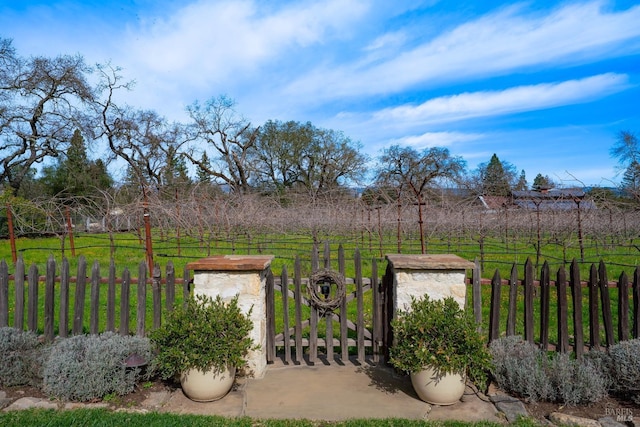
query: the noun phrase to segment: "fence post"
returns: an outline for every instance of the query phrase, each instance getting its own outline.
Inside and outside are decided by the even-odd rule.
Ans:
[[[499,338],[500,309],[501,295],[501,277],[498,269],[496,269],[491,282],[491,303],[490,308],[489,331],[489,343]]]
[[[640,267],[636,267],[634,271],[634,276],[632,288],[633,298],[633,338],[640,338]]]
[[[618,284],[618,341],[624,341],[629,339],[629,318],[628,313],[629,307],[628,282],[628,278],[625,272],[623,271],[620,276]]]
[[[506,332],[507,336],[511,336],[516,334],[516,323],[517,307],[518,285],[518,275],[516,262],[512,264],[510,279],[509,280],[509,301],[507,319],[507,325]]]
[[[83,320],[85,303],[86,285],[86,259],[82,256],[80,256],[78,263],[75,294],[73,327],[72,334],[77,335],[83,333]]]
[[[15,283],[15,300],[14,323],[14,327],[19,330],[24,330],[24,321],[25,289],[24,285],[25,281],[25,267],[23,258],[21,256],[15,264],[15,272],[14,277]]]
[[[96,259],[93,264],[92,271],[91,282],[90,305],[90,333],[95,335],[99,333],[99,310],[100,280],[101,282],[99,262]]]
[[[556,283],[557,293],[557,306],[558,311],[557,315],[558,339],[558,350],[563,353],[567,352],[569,347],[568,326],[568,306],[566,290],[566,274],[564,266],[561,266],[557,273],[557,279]]]
[[[574,341],[575,340],[574,350],[576,354],[576,358],[580,359],[584,352],[583,320],[582,317],[582,287],[580,279],[580,271],[579,266],[575,258],[572,261],[570,271],[570,285],[572,294],[573,306]]]
[[[550,315],[549,311],[550,295],[550,276],[549,265],[547,261],[545,261],[542,266],[540,278],[540,344],[543,351],[547,351],[549,343],[549,321]],[[555,294],[559,296],[559,293]]]
[[[48,260],[46,266],[45,298],[44,305],[44,337],[46,342],[53,342],[54,338],[54,302],[55,276],[56,264],[52,254]]]
[[[152,285],[153,318],[153,329],[158,329],[161,325],[162,312],[161,289],[161,270],[159,265],[155,264],[153,268]]]
[[[59,325],[59,337],[67,337],[69,330],[69,294],[70,272],[69,260],[63,257],[60,274],[60,302]]]
[[[37,332],[38,314],[38,296],[39,278],[38,269],[36,264],[32,264],[29,270],[28,277],[28,296],[27,321],[28,331]]]
[[[589,320],[590,342],[590,349],[599,349],[600,343],[598,309],[598,273],[595,264],[591,264],[588,286],[589,286]]]
[[[136,334],[142,338],[145,334],[146,310],[146,306],[147,270],[147,266],[146,262],[140,262],[139,267],[139,275],[137,285],[137,313],[136,317],[137,323]]]
[[[534,320],[533,311],[534,289],[534,268],[531,259],[527,258],[525,265],[524,290],[524,308],[525,312],[524,314],[525,340],[534,345]]]
[[[8,287],[9,281],[8,266],[5,260],[1,260],[0,263],[0,327],[8,327],[8,314],[9,310],[8,305],[9,285]]]
[[[606,345],[609,347],[614,344],[613,328],[611,308],[608,280],[606,269],[606,267],[603,260],[601,260],[599,266],[599,280],[600,294],[602,306],[603,321],[605,330]]]

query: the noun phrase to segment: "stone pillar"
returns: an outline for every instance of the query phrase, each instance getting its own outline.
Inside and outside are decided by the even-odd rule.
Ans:
[[[466,270],[473,269],[475,264],[455,255],[448,254],[418,255],[390,254],[386,256],[393,276],[393,318],[399,310],[405,310],[409,309],[412,297],[419,298],[426,294],[432,299],[443,299],[450,296],[454,298],[463,309],[466,302]]]
[[[247,361],[249,370],[255,377],[259,378],[263,376],[266,370],[267,363],[266,358],[266,278],[270,270],[270,266],[274,256],[270,255],[260,255],[256,256],[244,255],[223,255],[204,258],[187,264],[187,268],[194,271],[194,295],[204,295],[214,298],[219,295],[225,302],[230,300],[238,294],[238,303],[243,312],[247,313],[252,309],[250,318],[253,324],[251,335],[254,341],[260,348],[249,353]]]

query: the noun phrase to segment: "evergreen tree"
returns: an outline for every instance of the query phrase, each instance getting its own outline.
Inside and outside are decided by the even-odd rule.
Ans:
[[[515,186],[514,185],[514,190],[520,191],[524,191],[528,190],[528,184],[526,179],[525,172],[523,169],[520,174],[519,178]]]
[[[637,160],[633,160],[626,169],[623,176],[621,184],[624,191],[629,194],[634,196],[639,194],[640,190],[640,164]]]
[[[80,131],[76,130],[73,135],[66,155],[59,157],[56,165],[46,166],[42,169],[42,176],[39,181],[49,195],[61,197],[94,197],[98,191],[109,188],[114,182],[108,173],[106,166],[102,160],[92,161],[88,159],[85,143]]]
[[[539,172],[534,179],[532,189],[538,191],[547,190],[555,187],[555,184],[548,175],[543,175]]]
[[[210,162],[206,152],[203,152],[200,162],[196,170],[196,175],[198,183],[211,183],[211,176],[205,168],[210,169]],[[204,165],[204,167],[201,167],[200,164]]]
[[[488,163],[483,163],[478,166],[478,176],[480,183],[480,187],[484,195],[497,196],[508,196],[513,186],[516,174],[514,166],[507,162],[502,162],[494,152]]]

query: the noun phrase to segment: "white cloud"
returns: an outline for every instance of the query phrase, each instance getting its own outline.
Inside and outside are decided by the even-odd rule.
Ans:
[[[268,10],[258,2],[249,0],[212,2],[201,0],[185,7],[166,19],[150,20],[140,28],[131,29],[127,37],[131,41],[131,60],[152,72],[165,73],[180,73],[181,77],[197,84],[220,81],[241,72],[254,70],[265,63],[286,54],[288,49],[304,48],[325,42],[328,37],[347,32],[349,28],[367,9],[364,1],[355,1],[345,4],[338,0],[288,5],[276,10]]]
[[[528,13],[519,6],[513,6],[460,25],[449,31],[416,47],[397,51],[393,58],[381,63],[360,62],[356,61],[339,67],[320,67],[290,84],[287,90],[292,93],[310,93],[320,98],[394,93],[418,85],[429,87],[445,81],[458,81],[472,78],[501,75],[529,67],[543,67],[579,64],[585,61],[616,56],[624,45],[628,53],[637,52],[640,47],[638,40],[640,36],[640,5],[624,11],[614,12],[605,10],[600,1],[581,4],[570,4],[550,12],[546,15]],[[424,26],[432,23],[425,21]]]
[[[392,140],[392,144],[397,144],[405,146],[410,146],[417,150],[433,147],[449,147],[457,143],[462,143],[469,142],[483,138],[485,135],[480,134],[457,132],[427,132],[419,135],[412,135]]]
[[[377,122],[391,122],[398,126],[431,124],[458,121],[472,118],[503,115],[587,102],[623,90],[628,87],[628,79],[626,75],[608,73],[577,80],[571,80],[563,82],[532,85],[515,87],[501,91],[482,91],[435,98],[418,105],[405,105],[381,110],[373,114],[373,120]]]

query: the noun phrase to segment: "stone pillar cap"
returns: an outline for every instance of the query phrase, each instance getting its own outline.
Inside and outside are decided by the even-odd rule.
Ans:
[[[259,271],[264,270],[269,267],[272,261],[276,257],[273,255],[216,255],[204,258],[189,263],[185,266],[190,270],[197,271]]]
[[[396,269],[429,270],[460,270],[473,269],[475,264],[456,255],[450,254],[387,254],[386,258],[393,266]]]

